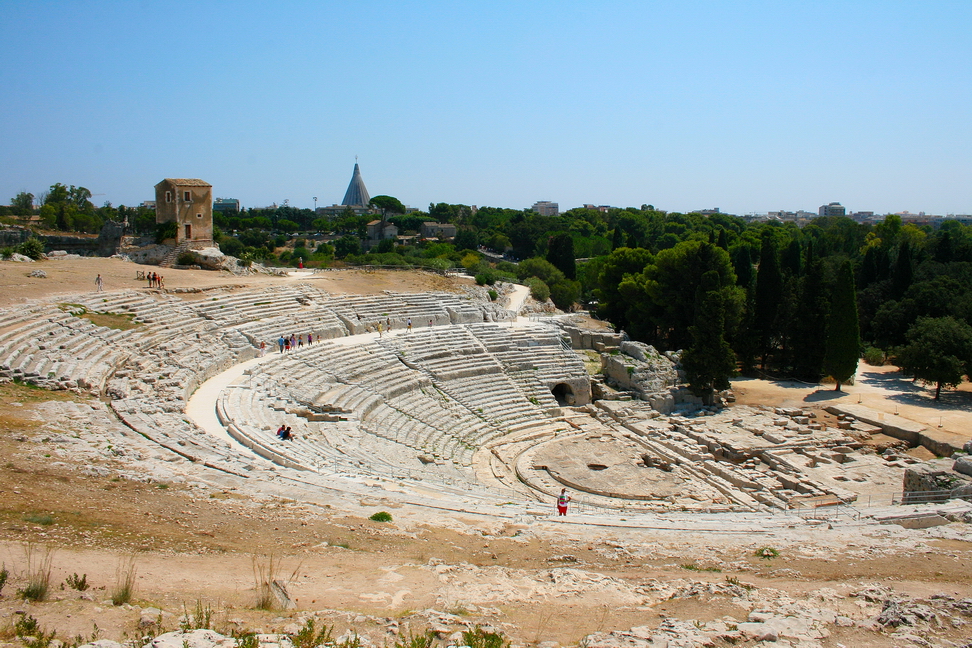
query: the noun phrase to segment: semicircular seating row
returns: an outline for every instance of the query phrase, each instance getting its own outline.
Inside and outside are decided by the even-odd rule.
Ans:
[[[185,415],[186,400],[200,383],[235,364],[255,356],[261,340],[272,347],[281,333],[313,334],[324,342],[270,357],[252,370],[244,383],[225,390],[219,399],[219,413],[231,434],[279,465],[308,471],[435,479],[440,486],[468,489],[473,475],[468,468],[476,448],[496,437],[546,421],[557,405],[547,386],[560,377],[586,376],[582,361],[561,347],[559,333],[543,325],[513,329],[495,324],[513,316],[493,304],[446,293],[392,294],[334,297],[307,285],[257,290],[239,290],[193,301],[143,290],[79,295],[62,304],[42,304],[0,311],[0,374],[56,389],[73,388],[107,396],[120,419],[142,435],[187,458],[245,477],[252,466],[234,447],[202,432]],[[326,341],[372,329],[380,319],[401,330],[410,317],[416,329],[353,346]],[[138,327],[126,330],[103,327],[77,316],[82,310],[131,315]],[[296,425],[296,442],[279,442],[272,433],[280,424]]]

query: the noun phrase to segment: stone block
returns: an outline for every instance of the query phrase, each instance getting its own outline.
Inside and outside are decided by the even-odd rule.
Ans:
[[[972,457],[967,456],[963,457],[960,457],[956,459],[953,465],[953,470],[965,475],[972,476]]]

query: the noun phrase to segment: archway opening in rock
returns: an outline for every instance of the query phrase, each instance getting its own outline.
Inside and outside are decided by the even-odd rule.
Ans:
[[[573,389],[567,383],[559,383],[551,389],[551,392],[557,401],[558,405],[562,407],[574,405],[576,400]]]

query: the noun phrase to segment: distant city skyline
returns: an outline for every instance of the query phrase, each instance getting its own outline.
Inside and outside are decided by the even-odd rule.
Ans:
[[[24,190],[38,195],[55,182],[87,186],[95,202],[134,205],[153,198],[153,186],[165,177],[199,177],[212,184],[215,197],[237,198],[246,206],[283,204],[309,208],[340,203],[357,155],[370,193],[391,195],[420,210],[437,201],[524,209],[539,201],[558,202],[561,212],[586,203],[624,207],[650,204],[670,212],[714,208],[737,214],[807,210],[838,201],[849,211],[972,214],[972,129],[967,125],[972,96],[971,2],[936,3],[822,0],[815,3],[742,2],[738,3],[541,2],[285,3],[272,6],[245,1],[228,5],[204,2],[48,3],[8,0],[3,6],[5,33],[0,54],[0,203]]]

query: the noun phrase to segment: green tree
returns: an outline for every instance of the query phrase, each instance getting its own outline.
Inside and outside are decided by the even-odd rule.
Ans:
[[[896,360],[902,370],[924,383],[936,383],[935,400],[939,400],[942,387],[954,387],[961,383],[963,377],[972,371],[972,328],[967,323],[949,316],[938,318],[921,317],[907,332],[908,343],[896,351]]]
[[[689,329],[691,342],[682,355],[682,363],[690,389],[694,394],[703,398],[706,404],[711,404],[713,392],[726,389],[730,386],[729,379],[735,372],[735,355],[726,339],[727,316],[733,307],[733,301],[738,298],[732,285],[724,285],[717,271],[711,270],[704,273],[696,291],[695,322]]]
[[[14,211],[12,212],[16,215],[25,216],[31,216],[33,212],[34,197],[33,194],[21,190],[11,201],[11,205]]]
[[[778,318],[780,306],[783,302],[783,278],[779,262],[775,238],[767,232],[763,234],[759,266],[757,270],[754,305],[753,332],[757,339],[757,354],[762,358],[761,363],[765,369],[767,357],[776,346],[779,335]]]
[[[622,282],[629,276],[642,273],[648,265],[653,262],[654,257],[647,249],[622,247],[614,250],[606,258],[597,279],[597,287],[594,291],[595,297],[599,300],[598,311],[598,316],[609,321],[617,327],[627,329],[629,322],[629,304],[619,289]]]
[[[551,263],[561,271],[567,278],[572,280],[576,278],[576,263],[574,253],[574,249],[573,238],[567,233],[558,233],[550,238],[546,258]]]
[[[478,248],[478,236],[476,231],[470,228],[462,227],[464,228],[458,229],[453,244],[457,250],[474,250]]]
[[[550,290],[550,297],[559,310],[568,311],[577,302],[580,297],[581,291],[581,283],[575,280],[565,279],[549,286]]]
[[[633,304],[635,311],[657,327],[659,339],[669,349],[685,349],[690,342],[689,328],[696,322],[696,294],[702,284],[702,277],[712,270],[718,279],[718,288],[735,286],[736,279],[728,253],[715,245],[704,241],[691,240],[679,243],[675,247],[659,252],[653,263],[647,267],[644,274],[647,281],[644,285],[650,301]],[[743,291],[731,291],[732,297],[731,303],[726,304],[728,320],[735,324],[741,311]]]
[[[824,337],[820,334],[826,330],[827,315],[829,308],[825,287],[822,261],[812,258],[812,244],[808,248],[808,256],[805,275],[801,279],[800,285],[799,312],[793,322],[791,332],[794,374],[800,379],[815,382],[820,380],[825,348]]]
[[[524,280],[532,276],[540,279],[549,285],[549,284],[563,281],[565,277],[563,273],[551,263],[545,259],[536,257],[522,261],[517,268],[517,275],[520,280]]]
[[[350,235],[346,235],[334,242],[334,252],[335,258],[342,259],[349,255],[361,254],[361,247],[360,240],[356,237]]]
[[[379,195],[371,198],[370,204],[380,210],[381,214],[384,220],[390,214],[404,214],[406,210],[405,206],[395,197],[384,195]]]
[[[824,374],[832,376],[836,383],[835,391],[840,391],[841,384],[853,377],[857,369],[860,353],[860,336],[853,271],[849,260],[845,260],[840,267],[831,297],[830,311],[827,323],[825,339],[826,343],[823,365]]]

